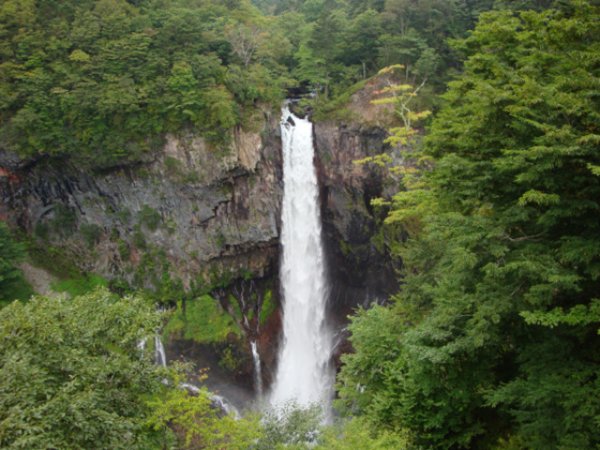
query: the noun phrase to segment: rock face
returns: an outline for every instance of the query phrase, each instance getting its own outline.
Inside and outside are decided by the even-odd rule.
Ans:
[[[332,283],[331,302],[338,316],[344,316],[353,307],[387,299],[398,287],[391,261],[382,248],[378,249],[373,240],[378,228],[377,222],[383,218],[378,216],[369,203],[374,198],[385,195],[391,187],[384,184],[384,177],[381,168],[356,163],[356,161],[388,150],[383,142],[388,134],[382,128],[357,124],[342,124],[331,122],[315,123],[315,137],[321,190],[322,216],[329,270],[329,277]]]
[[[371,100],[391,95],[384,90],[398,81],[392,73],[385,73],[367,80],[362,87],[351,96],[345,107],[347,120],[316,122],[315,127],[315,143],[321,190],[322,214],[329,273],[334,318],[343,323],[347,314],[358,305],[366,306],[375,301],[384,301],[398,289],[397,277],[391,259],[383,246],[383,241],[376,236],[383,217],[382,212],[375,211],[371,205],[371,200],[380,197],[391,197],[398,188],[397,183],[384,168],[374,164],[359,164],[360,160],[384,153],[388,154],[395,165],[407,164],[403,157],[406,149],[390,147],[385,141],[388,135],[386,129],[394,125],[394,106],[390,104],[376,105]]]
[[[278,117],[264,119],[262,134],[235,130],[231,145],[225,149],[213,149],[201,138],[192,134],[167,136],[164,147],[149,163],[92,174],[70,167],[44,163],[23,166],[10,155],[0,156],[0,216],[28,232],[33,233],[62,248],[85,270],[95,272],[110,279],[118,278],[152,284],[152,278],[143,263],[144,255],[157,254],[168,263],[169,270],[187,285],[209,270],[220,270],[224,267],[248,271],[259,276],[273,270],[277,261],[281,195],[281,146],[278,134]]]

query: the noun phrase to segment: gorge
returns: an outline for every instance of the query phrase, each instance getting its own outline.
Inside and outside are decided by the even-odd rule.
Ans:
[[[527,450],[600,448],[600,297],[600,6],[596,0],[1,0],[0,5],[0,449],[191,450]]]
[[[6,152],[1,154],[0,214],[38,239],[47,241],[55,256],[43,256],[75,261],[80,270],[104,276],[111,284],[137,286],[151,290],[164,290],[167,283],[181,283],[185,291],[208,292],[216,302],[215,317],[230,317],[229,336],[213,337],[194,330],[209,324],[195,324],[199,301],[185,293],[179,328],[172,331],[169,323],[164,340],[168,359],[194,361],[199,368],[211,367],[207,382],[210,389],[230,395],[233,403],[240,409],[262,390],[268,393],[275,380],[279,338],[282,328],[279,309],[281,249],[284,164],[282,142],[287,131],[280,131],[278,114],[264,110],[260,132],[233,131],[231,147],[216,154],[202,138],[188,133],[167,136],[163,149],[137,165],[120,167],[89,174],[70,166],[59,167],[44,161],[18,159]],[[321,294],[331,299],[325,310],[331,325],[340,330],[352,308],[385,298],[397,287],[392,266],[371,241],[376,231],[376,219],[369,207],[369,200],[384,191],[377,168],[358,166],[353,161],[383,151],[385,133],[376,120],[362,121],[360,115],[372,107],[362,99],[382,84],[376,80],[355,96],[351,105],[358,119],[350,123],[320,122],[315,125],[314,138],[315,189],[319,189],[314,207],[323,221],[323,250],[319,257],[330,278],[330,287]],[[166,294],[165,300],[172,308],[182,294],[174,291]],[[240,364],[228,369],[223,362],[230,353]],[[255,369],[261,364],[260,377]],[[293,118],[298,125],[304,120]]]

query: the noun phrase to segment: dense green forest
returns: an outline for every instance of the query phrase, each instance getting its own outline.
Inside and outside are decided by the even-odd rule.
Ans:
[[[137,161],[160,144],[163,134],[190,126],[202,132],[216,147],[227,145],[228,131],[233,126],[251,127],[258,103],[279,104],[288,88],[299,85],[318,92],[324,102],[389,64],[404,64],[407,78],[416,83],[428,78],[439,91],[448,75],[461,66],[447,39],[462,37],[473,25],[480,10],[490,9],[490,1],[459,2],[433,1],[348,2],[327,0],[259,5],[282,14],[267,17],[247,1],[181,1],[175,0],[126,2],[121,0],[85,1],[6,1],[0,10],[0,59],[0,135],[7,148],[34,158],[45,156],[76,158],[77,163],[99,168]]]
[[[248,125],[253,111],[248,107],[258,102],[279,102],[283,97],[282,87],[286,85],[286,72],[282,60],[286,48],[272,45],[281,40],[282,31],[245,1],[153,1],[131,2],[116,0],[90,1],[4,1],[0,9],[1,41],[0,59],[2,138],[8,148],[29,156],[67,156],[76,158],[79,164],[103,167],[137,160],[156,145],[162,134],[188,126],[197,128],[217,145],[223,145],[229,129],[235,125]]]
[[[352,325],[355,354],[346,357],[340,380],[342,402],[351,412],[368,415],[383,427],[407,426],[425,448],[488,447],[500,439],[509,448],[594,448],[598,445],[599,393],[600,248],[598,220],[600,189],[598,58],[600,50],[598,8],[578,1],[562,11],[485,13],[474,32],[458,45],[468,56],[463,74],[449,84],[443,107],[431,125],[420,158],[421,165],[434,165],[393,199],[387,225],[406,229],[409,239],[392,243],[405,264],[402,289],[392,306],[361,312]]]
[[[318,118],[326,118],[357,85],[390,65],[400,69],[403,86],[420,86],[418,107],[427,110],[417,132],[399,138],[412,149],[407,167],[387,167],[402,180],[397,195],[372,201],[382,220],[379,237],[399,264],[401,289],[388,304],[356,312],[349,326],[354,353],[345,354],[337,380],[336,421],[322,426],[317,409],[287,411],[284,415],[247,416],[237,421],[214,410],[207,390],[193,396],[179,388],[190,368],[184,365],[155,366],[150,342],[166,315],[154,308],[159,296],[146,292],[124,297],[102,288],[68,297],[35,297],[16,266],[28,249],[4,224],[0,226],[0,447],[19,449],[123,448],[290,449],[600,449],[600,7],[595,1],[383,0],[6,0],[0,4],[0,149],[14,151],[27,160],[47,159],[96,170],[142,161],[162,144],[166,134],[194,129],[216,149],[229,145],[233,128],[252,129],[262,108],[277,108],[289,92],[314,94],[306,102]],[[402,125],[400,100],[396,98],[398,123]],[[147,352],[138,344],[147,338]]]

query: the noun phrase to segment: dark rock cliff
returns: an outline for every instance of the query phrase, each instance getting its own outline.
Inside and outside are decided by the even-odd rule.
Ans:
[[[153,160],[133,167],[118,168],[100,173],[85,172],[65,164],[42,162],[26,165],[5,154],[0,157],[0,217],[25,231],[65,250],[82,269],[100,274],[110,279],[119,278],[151,287],[152,275],[143,264],[144,255],[159,254],[168,262],[169,271],[187,286],[197,278],[216,270],[247,271],[261,277],[275,268],[278,253],[279,215],[282,194],[281,175],[281,151],[278,133],[278,118],[266,116],[261,132],[234,131],[231,146],[226,149],[211,149],[202,138],[192,135],[167,136],[162,151],[153,156]]]
[[[381,168],[355,163],[357,161],[389,150],[384,143],[387,134],[382,128],[355,123],[347,124],[326,122],[315,124],[315,138],[319,179],[321,190],[323,228],[331,287],[331,303],[337,316],[342,319],[357,305],[366,306],[372,302],[386,300],[398,287],[391,260],[382,248],[377,248],[373,239],[378,231],[378,225],[381,220],[371,206],[371,199],[384,196],[388,188],[384,184],[384,174]]]

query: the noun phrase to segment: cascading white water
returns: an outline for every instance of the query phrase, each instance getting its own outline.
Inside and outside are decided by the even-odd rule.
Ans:
[[[237,419],[241,418],[239,411],[223,397],[208,391],[208,394],[213,405],[218,408],[226,414],[230,414]],[[155,364],[163,367],[167,367],[166,355],[164,345],[159,334],[155,334]],[[202,391],[199,387],[186,382],[178,384],[180,388],[185,389],[197,395]],[[144,339],[138,343],[138,348],[143,351],[146,343],[146,339]],[[168,381],[164,378],[163,383],[168,383]]]
[[[167,363],[165,349],[160,336],[158,334],[156,335],[155,336],[155,360],[156,364],[165,367],[167,367]]]
[[[251,341],[251,349],[253,358],[254,372],[254,383],[256,392],[256,396],[259,400],[262,398],[263,390],[261,366],[260,356],[258,352],[256,341]]]
[[[144,353],[147,341],[147,339],[146,338],[142,338],[137,344],[137,348],[139,349],[142,354]]]
[[[241,416],[237,408],[229,403],[227,401],[225,398],[216,394],[208,392],[210,399],[214,406],[218,408],[226,414],[231,415],[238,420]],[[190,383],[181,383],[179,388],[185,389],[193,394],[198,395],[202,391],[199,387]]]
[[[276,407],[292,401],[304,407],[316,402],[328,410],[332,394],[333,370],[330,364],[332,349],[332,338],[325,321],[327,292],[321,231],[318,184],[313,160],[314,154],[312,124],[308,121],[294,116],[286,106],[283,111],[281,127],[284,165],[284,193],[282,213],[282,237],[283,255],[280,275],[283,295],[283,341],[276,375],[270,398],[271,404]]]

